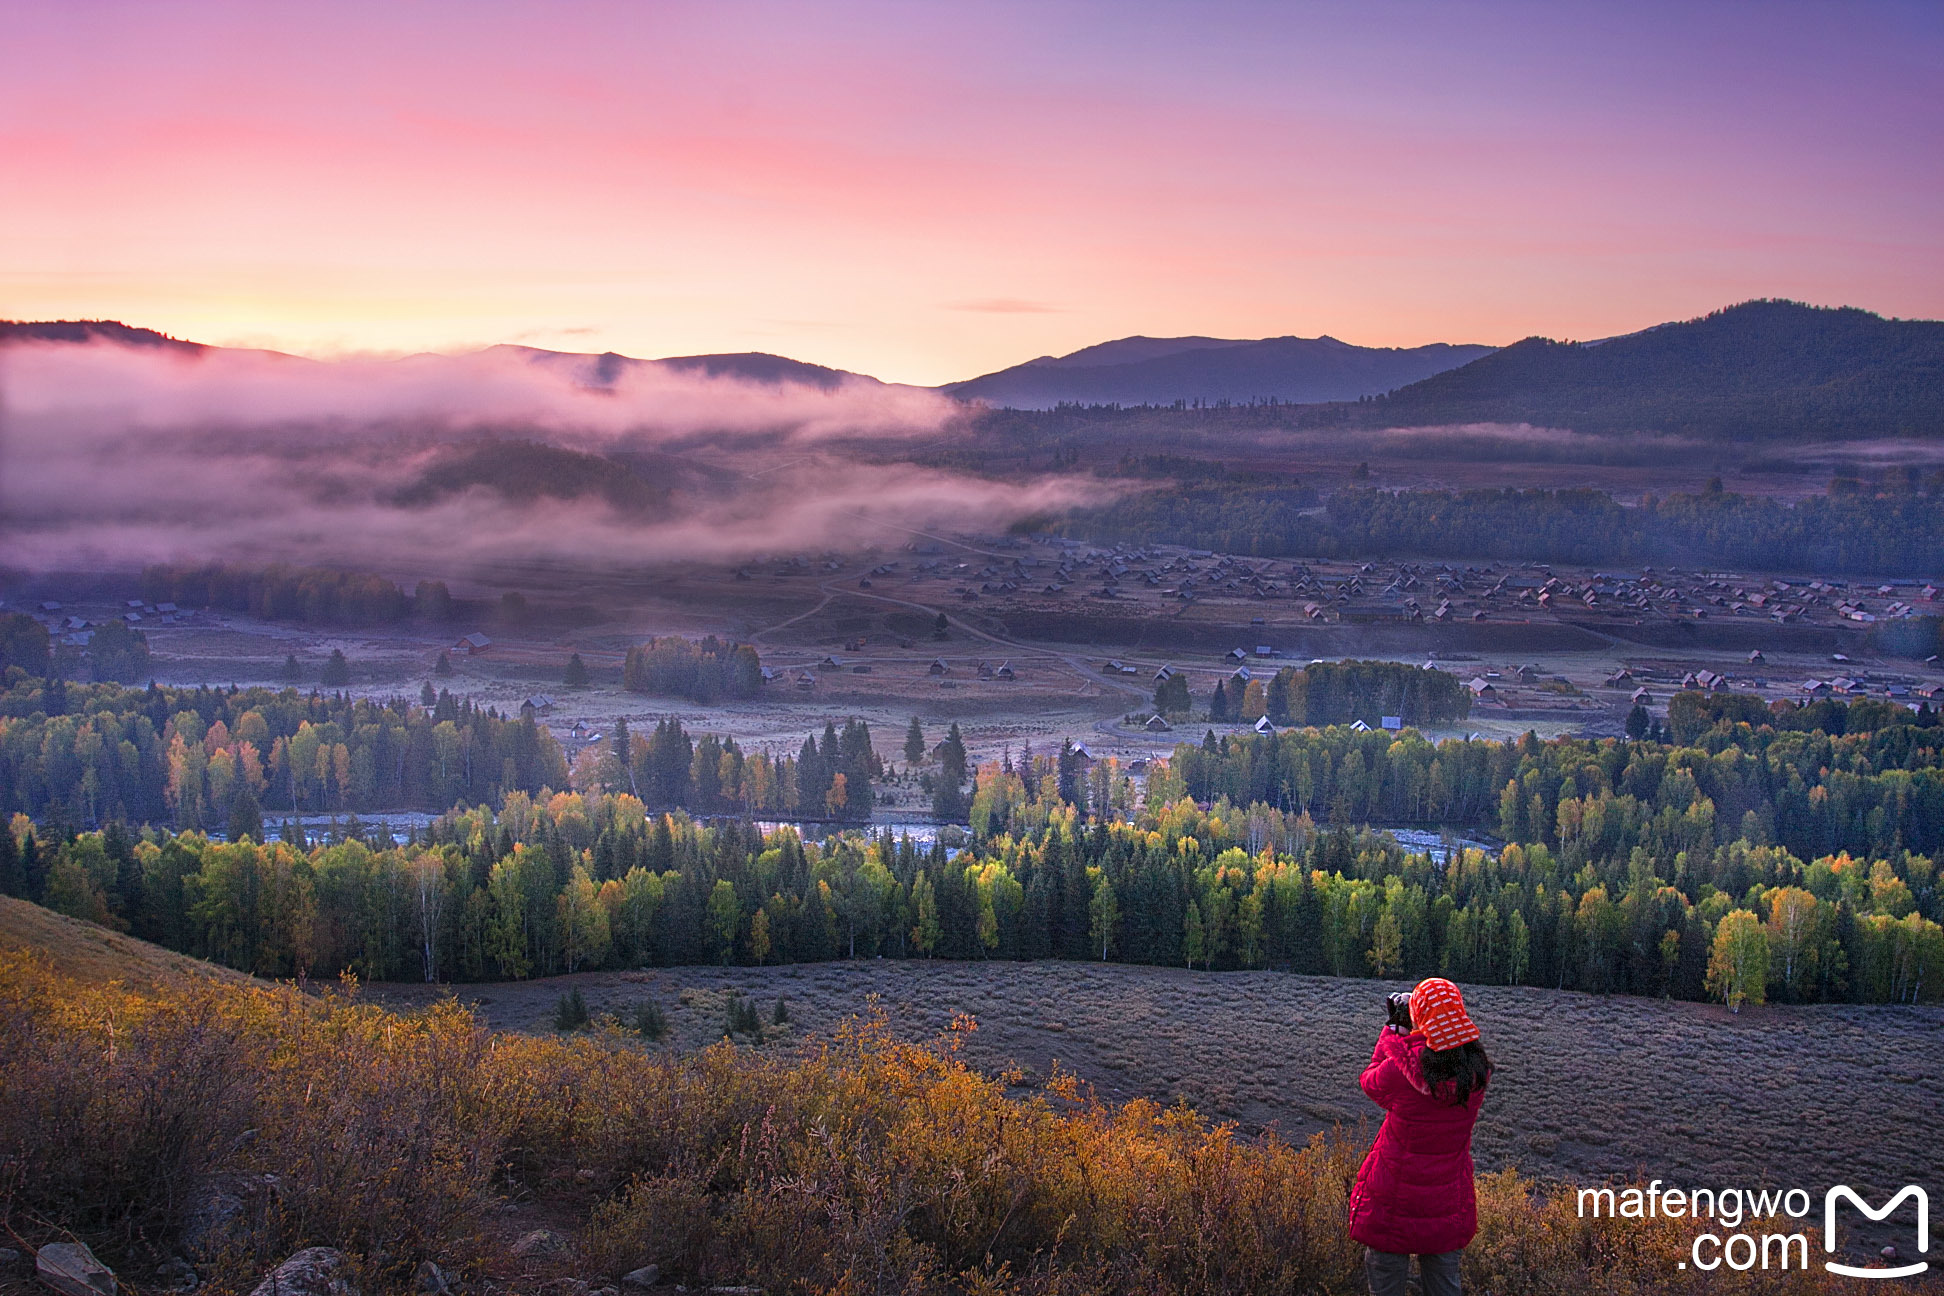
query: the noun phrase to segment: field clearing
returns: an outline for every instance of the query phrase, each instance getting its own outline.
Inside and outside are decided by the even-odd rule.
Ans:
[[[1817,1191],[1836,1181],[1882,1189],[1944,1180],[1944,1007],[1770,1006],[1733,1015],[1716,1005],[1482,985],[1465,990],[1500,1075],[1475,1132],[1480,1171],[1512,1166],[1541,1179],[1583,1183],[1614,1177],[1658,1178],[1679,1186],[1799,1186]],[[880,1007],[898,1031],[918,1039],[939,1035],[960,1012],[979,1022],[964,1051],[970,1062],[989,1071],[1017,1063],[1031,1085],[1059,1066],[1109,1100],[1183,1101],[1248,1133],[1272,1127],[1291,1140],[1340,1124],[1374,1133],[1376,1111],[1357,1086],[1382,1018],[1381,996],[1408,984],[1251,972],[1217,974],[1115,964],[870,961],[760,969],[685,967],[456,988],[495,1028],[550,1032],[557,998],[578,985],[593,1012],[626,1016],[648,1000],[665,1010],[672,1031],[661,1047],[694,1051],[720,1038],[729,994],[749,995],[768,1027],[777,998],[785,999],[791,1022],[765,1048],[830,1034],[845,1019]],[[381,985],[370,992],[397,1008],[423,1004],[446,992],[436,987]]]

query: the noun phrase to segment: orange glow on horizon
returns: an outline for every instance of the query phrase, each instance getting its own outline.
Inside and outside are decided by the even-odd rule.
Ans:
[[[0,317],[121,319],[199,340],[320,353],[462,349],[506,342],[647,356],[760,349],[904,382],[941,383],[1127,334],[1330,335],[1369,346],[1614,335],[1757,296],[1788,296],[1903,315],[1944,314],[1944,234],[1940,234],[1936,23],[1799,15],[1794,43],[1669,10],[1624,33],[1587,31],[1603,19],[1507,8],[1486,22],[1430,10],[1411,36],[1362,27],[1354,11],[1154,10],[1116,27],[1087,5],[943,10],[844,4],[810,25],[792,9],[738,4],[681,9],[589,5],[571,23],[542,7],[273,10],[211,3],[176,13],[81,6],[26,14],[0,63]]]

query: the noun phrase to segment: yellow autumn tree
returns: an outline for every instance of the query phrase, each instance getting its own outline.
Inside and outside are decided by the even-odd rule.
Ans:
[[[568,883],[556,897],[556,908],[567,972],[573,973],[584,967],[597,965],[605,959],[611,942],[611,930],[607,911],[599,902],[597,889],[585,867],[576,864]]]
[[[1736,1013],[1744,1003],[1764,1004],[1769,962],[1768,934],[1759,917],[1749,910],[1737,909],[1724,916],[1718,925],[1706,977],[1707,991],[1718,996]]]
[[[749,953],[753,961],[759,966],[765,963],[771,950],[770,920],[766,910],[758,907],[751,919],[747,941]]]

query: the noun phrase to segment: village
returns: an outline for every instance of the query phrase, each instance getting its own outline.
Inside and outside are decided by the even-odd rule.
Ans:
[[[1148,762],[1205,733],[1274,732],[1259,703],[1210,720],[1215,687],[1235,680],[1237,697],[1283,668],[1353,658],[1403,662],[1456,674],[1473,698],[1464,721],[1427,730],[1427,737],[1618,736],[1635,706],[1658,720],[1680,690],[1750,693],[1764,700],[1871,697],[1914,708],[1944,699],[1944,672],[1921,640],[1943,607],[1937,581],[1851,582],[1816,573],[1761,574],[1666,569],[1619,572],[1537,564],[1267,559],[1166,546],[1103,547],[1052,536],[934,535],[898,547],[717,565],[671,565],[566,591],[526,590],[537,611],[526,625],[420,623],[342,631],[135,599],[74,596],[8,600],[41,620],[79,678],[92,635],[112,621],[144,633],[155,678],[167,683],[292,685],[382,696],[415,695],[427,684],[548,727],[573,761],[601,744],[617,717],[638,728],[672,716],[693,731],[730,735],[748,750],[790,751],[832,719],[863,718],[893,770],[906,724],[915,715],[935,740],[958,722],[974,764],[1073,742],[1083,760],[1112,758],[1138,776]],[[757,697],[701,703],[622,690],[619,664],[630,645],[668,634],[749,642],[760,652],[764,685]],[[546,610],[567,597],[592,599],[600,618],[563,627]],[[922,816],[922,799],[890,780],[879,814]],[[1155,691],[1176,676],[1186,685],[1187,707],[1158,710]],[[345,678],[325,678],[333,651],[343,655]],[[570,688],[565,671],[575,656],[586,680]],[[482,596],[515,573],[480,578]]]

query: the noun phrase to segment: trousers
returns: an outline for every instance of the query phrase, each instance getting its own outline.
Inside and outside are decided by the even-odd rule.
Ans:
[[[1366,1274],[1372,1296],[1406,1296],[1411,1258],[1409,1253],[1393,1253],[1367,1249],[1365,1261]],[[1460,1296],[1460,1250],[1419,1256],[1422,1296]]]

